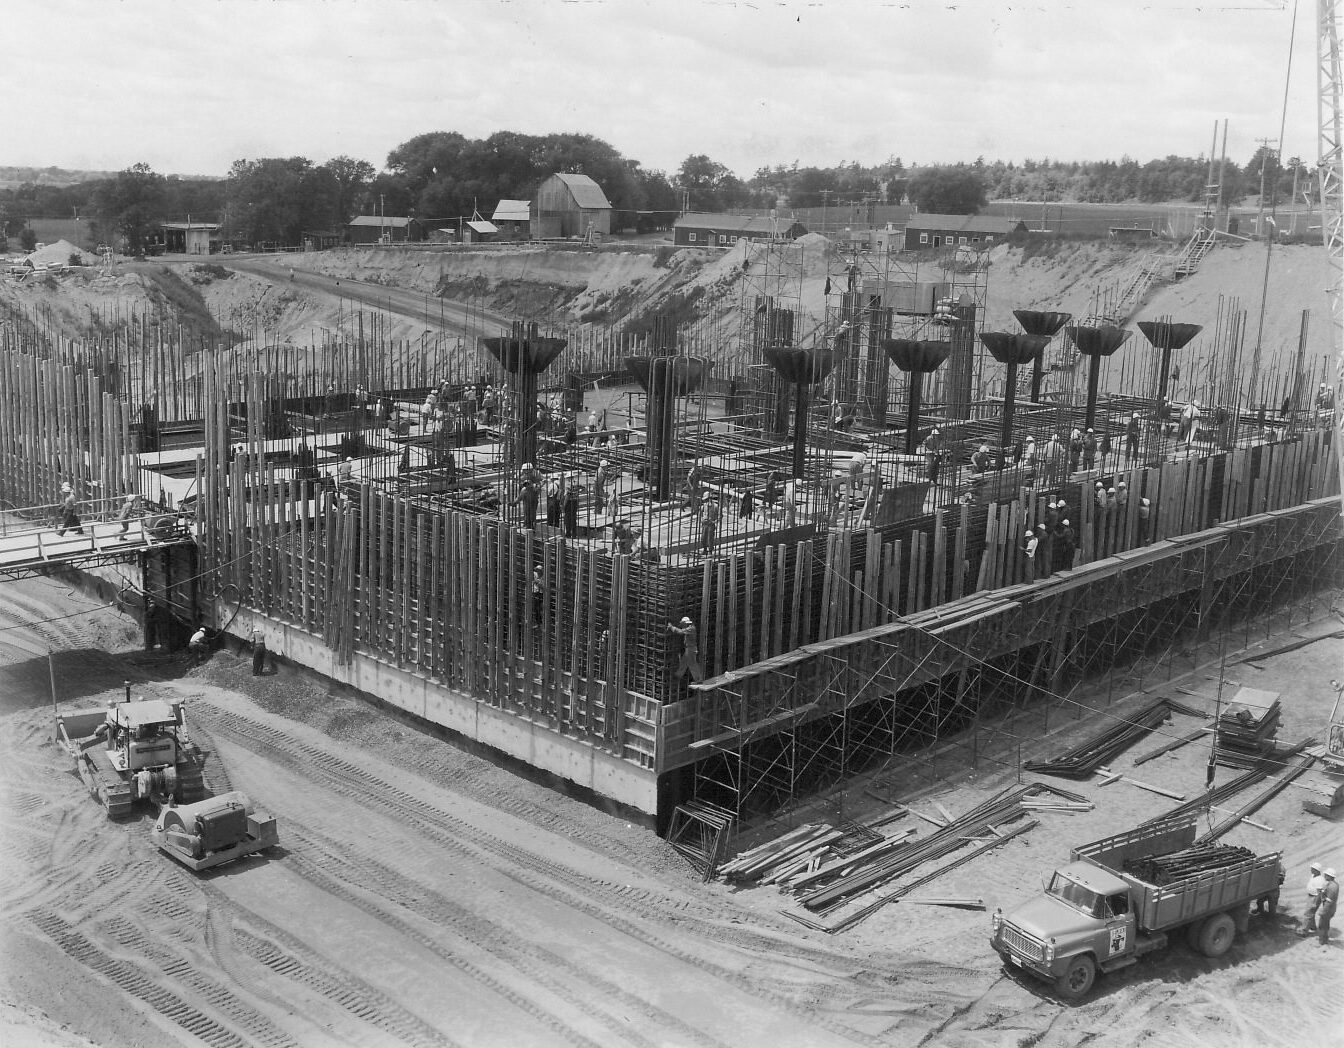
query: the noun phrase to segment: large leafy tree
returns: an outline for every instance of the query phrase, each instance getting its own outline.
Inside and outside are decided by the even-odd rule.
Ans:
[[[679,186],[687,194],[690,211],[713,212],[723,210],[725,206],[724,189],[735,190],[734,182],[738,183],[729,169],[703,154],[695,154],[687,157],[682,163],[677,174]]]
[[[963,164],[952,166],[935,166],[920,168],[911,178],[908,188],[908,195],[921,211],[939,214],[975,214],[988,203],[984,177],[977,169]]]
[[[95,208],[102,228],[114,230],[124,239],[126,251],[135,254],[141,252],[157,224],[162,221],[166,193],[164,176],[154,172],[147,164],[138,163],[101,184],[95,195]]]
[[[230,222],[235,230],[254,243],[269,242],[297,244],[305,230],[326,230],[336,224],[341,188],[337,179],[329,170],[316,168],[305,157],[236,160],[231,169],[228,180],[228,206]]]
[[[342,155],[333,158],[318,168],[318,172],[324,172],[333,179],[337,188],[333,217],[337,226],[343,226],[355,215],[359,213],[364,202],[365,195],[377,173],[372,163]]]

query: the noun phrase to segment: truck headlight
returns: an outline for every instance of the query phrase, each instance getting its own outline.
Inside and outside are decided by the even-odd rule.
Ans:
[[[991,916],[991,920],[992,930],[997,934],[1003,923],[1003,917],[1001,908],[997,908]]]
[[[1052,963],[1055,958],[1056,950],[1056,942],[1053,937],[1044,945],[1043,952],[1043,959],[1046,964]]]

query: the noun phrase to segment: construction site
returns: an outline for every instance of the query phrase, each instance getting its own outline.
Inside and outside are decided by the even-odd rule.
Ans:
[[[199,282],[249,281],[323,334],[297,342],[266,321],[183,324],[183,310],[130,306],[110,257],[64,314],[57,283],[0,294],[0,666],[5,840],[0,1029],[14,1045],[310,1045],[1339,1044],[1344,1015],[1339,944],[1301,914],[1310,861],[1344,867],[1344,530],[1341,526],[1344,220],[1337,38],[1333,125],[1321,158],[1325,249],[1251,242],[1228,231],[1212,165],[1206,213],[1189,239],[1032,275],[1036,241],[913,252],[857,251],[810,233],[686,251],[680,301],[712,297],[718,310],[691,317],[661,300],[643,325],[600,324],[457,292],[444,267],[487,270],[499,288],[551,282],[545,248],[444,257],[388,247],[229,261]],[[1064,883],[1090,900],[1057,935],[1037,904],[1065,899]],[[1078,945],[1080,911],[1110,949]]]

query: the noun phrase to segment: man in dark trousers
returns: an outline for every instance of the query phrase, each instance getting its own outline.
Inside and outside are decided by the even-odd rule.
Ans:
[[[566,486],[562,507],[563,525],[563,533],[566,538],[577,538],[577,524],[579,509],[579,493],[576,485],[572,483]]]
[[[252,647],[252,676],[264,675],[267,650],[265,638],[265,634],[260,625],[254,625],[250,632]]]
[[[1338,894],[1338,885],[1336,879],[1336,871],[1332,868],[1327,868],[1324,872],[1325,882],[1320,894],[1316,912],[1316,926],[1319,945],[1324,946],[1328,945],[1330,925],[1336,910]]]
[[[529,530],[534,530],[536,526],[539,500],[536,483],[529,477],[523,482],[515,502],[522,505],[523,528]]]

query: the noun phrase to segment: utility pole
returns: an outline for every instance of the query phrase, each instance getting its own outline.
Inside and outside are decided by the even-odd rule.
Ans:
[[[1271,144],[1278,144],[1276,139],[1260,138],[1256,140],[1261,145],[1261,159],[1259,197],[1256,228],[1257,237],[1262,235],[1262,227],[1264,211],[1265,177],[1266,179],[1267,160],[1271,153]]]
[[[827,226],[827,209],[828,197],[832,191],[827,189],[820,190],[823,200],[823,220],[821,232],[825,233]]]

